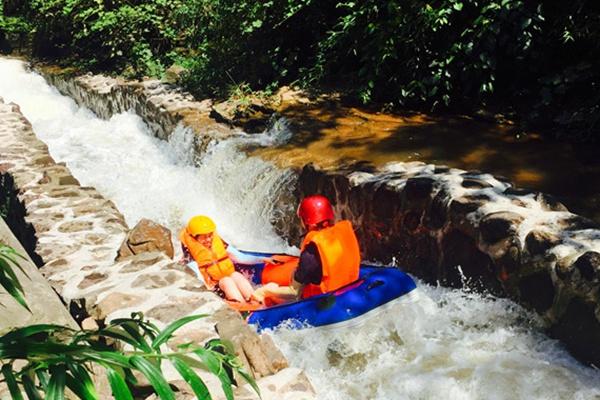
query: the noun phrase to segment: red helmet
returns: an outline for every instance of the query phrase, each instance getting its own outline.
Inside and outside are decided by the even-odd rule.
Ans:
[[[331,205],[328,199],[321,195],[312,195],[304,198],[300,204],[297,211],[297,215],[303,222],[305,226],[313,226],[325,221],[334,221],[334,213]]]

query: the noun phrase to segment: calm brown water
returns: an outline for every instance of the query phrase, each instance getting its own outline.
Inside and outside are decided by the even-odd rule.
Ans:
[[[291,121],[294,135],[290,142],[281,146],[256,150],[261,155],[285,166],[298,165],[311,161],[325,168],[329,168],[357,161],[366,161],[375,167],[392,161],[421,161],[470,170],[478,170],[507,178],[517,186],[547,193],[556,196],[572,211],[600,222],[600,146],[578,145],[549,140],[534,132],[523,132],[513,125],[488,123],[461,116],[447,117],[435,117],[417,113],[402,115],[376,113],[358,109],[335,106],[315,107],[296,104],[292,106],[282,106],[280,112]]]

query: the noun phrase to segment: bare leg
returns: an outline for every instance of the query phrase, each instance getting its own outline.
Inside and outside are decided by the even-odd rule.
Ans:
[[[245,303],[244,297],[238,288],[235,282],[231,276],[223,278],[219,280],[219,285],[220,289],[224,292],[227,299],[237,301],[241,303]]]
[[[233,280],[246,301],[250,300],[254,291],[250,283],[244,275],[237,271],[235,271],[230,276]]]

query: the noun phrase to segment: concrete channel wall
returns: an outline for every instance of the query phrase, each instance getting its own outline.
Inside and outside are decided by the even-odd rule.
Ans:
[[[58,296],[40,272],[23,247],[1,217],[0,220],[0,243],[14,248],[24,259],[16,258],[23,271],[16,268],[14,270],[18,279],[24,290],[24,298],[31,312],[27,311],[2,288],[0,288],[0,302],[2,309],[0,316],[0,331],[4,332],[12,328],[22,327],[34,324],[57,324],[75,328],[77,325]]]
[[[396,162],[381,168],[364,170],[360,167],[331,171],[308,165],[298,171],[297,199],[309,194],[322,193],[334,202],[338,216],[350,219],[357,229],[365,259],[388,263],[393,262],[427,281],[458,287],[468,285],[502,296],[507,296],[542,315],[548,323],[549,333],[562,340],[577,357],[600,366],[600,229],[594,222],[573,214],[551,196],[514,187],[507,180],[477,171],[466,171],[416,162]],[[196,151],[201,153],[209,141],[227,138],[232,131],[210,118],[210,102],[196,102],[188,95],[157,81],[129,82],[97,75],[73,76],[52,73],[47,70],[41,73],[62,92],[106,119],[114,113],[132,109],[148,121],[158,137],[165,138],[178,123],[197,133]],[[275,222],[279,230],[296,244],[299,232],[293,218]]]
[[[106,199],[92,187],[81,186],[64,164],[56,163],[48,152],[47,146],[36,137],[29,122],[23,117],[17,105],[6,104],[0,99],[0,178],[4,188],[0,198],[4,202],[11,195],[9,211],[21,209],[22,221],[13,216],[11,223],[18,232],[24,232],[22,240],[35,244],[35,252],[41,261],[40,271],[66,303],[79,310],[79,319],[107,321],[141,311],[161,328],[176,319],[193,314],[207,314],[211,316],[190,323],[180,330],[172,342],[176,345],[189,342],[203,343],[211,339],[220,337],[232,341],[242,362],[257,380],[263,399],[314,399],[314,390],[302,370],[288,366],[287,361],[266,335],[259,336],[244,323],[238,313],[231,310],[217,295],[210,291],[194,276],[161,252],[142,253],[115,262],[115,256],[128,231],[124,218],[111,201]],[[218,378],[206,372],[200,372],[216,400],[224,397]],[[185,396],[187,386],[175,372],[166,370],[167,378],[180,389],[181,398],[194,398]],[[247,399],[257,398],[248,385],[238,387],[236,398]],[[57,297],[56,312],[68,319]]]

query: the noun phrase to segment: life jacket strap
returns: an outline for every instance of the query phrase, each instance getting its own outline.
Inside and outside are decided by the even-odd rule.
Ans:
[[[215,264],[217,264],[228,259],[229,258],[227,255],[215,261],[198,266],[199,270],[201,268],[208,268]]]

